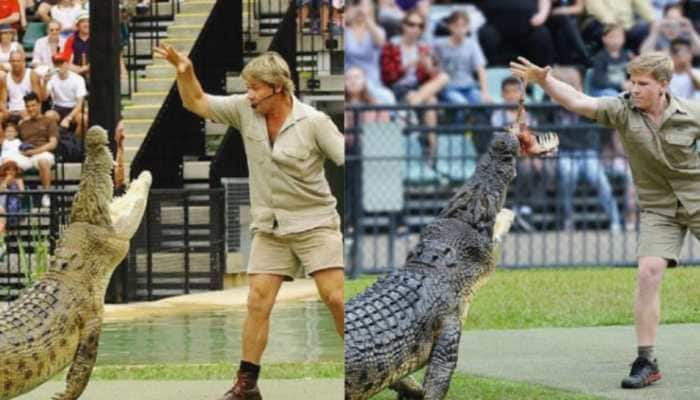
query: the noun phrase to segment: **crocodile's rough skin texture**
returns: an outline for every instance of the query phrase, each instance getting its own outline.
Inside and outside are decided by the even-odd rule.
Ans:
[[[349,400],[364,400],[389,387],[399,392],[399,399],[443,399],[447,392],[452,373],[456,365],[462,324],[470,299],[495,268],[499,238],[509,229],[513,214],[508,210],[502,210],[508,186],[516,173],[515,163],[519,152],[519,140],[510,132],[495,135],[487,152],[478,163],[475,174],[451,199],[435,220],[423,228],[418,244],[408,255],[404,266],[378,280],[364,292],[351,299],[346,306],[345,323],[345,398]],[[426,366],[427,370],[422,387],[406,376]],[[498,237],[494,240],[494,226],[502,214],[506,220],[505,232],[496,232]]]
[[[77,399],[86,387],[96,359],[103,314],[103,302],[107,285],[112,272],[128,252],[130,239],[138,227],[144,212],[151,183],[150,173],[144,172],[132,183],[128,193],[118,199],[113,199],[111,170],[113,166],[112,156],[108,148],[107,132],[99,127],[93,127],[85,134],[86,158],[82,169],[80,186],[72,205],[70,225],[63,231],[48,271],[43,278],[26,291],[4,311],[0,312],[0,400],[11,399],[34,388],[69,366],[65,391],[57,394],[52,399],[61,400]]]

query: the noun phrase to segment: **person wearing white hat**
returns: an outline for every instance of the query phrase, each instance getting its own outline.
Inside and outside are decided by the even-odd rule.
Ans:
[[[75,21],[77,31],[67,39],[62,53],[63,57],[70,63],[68,66],[70,70],[86,77],[89,73],[89,55],[88,57],[90,32],[89,14],[83,10],[78,16]]]

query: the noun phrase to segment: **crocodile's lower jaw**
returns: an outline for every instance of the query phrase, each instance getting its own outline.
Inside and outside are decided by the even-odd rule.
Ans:
[[[150,172],[144,170],[136,180],[132,181],[127,192],[123,195],[114,199],[110,204],[109,209],[111,219],[117,237],[127,240],[132,238],[139,226],[146,208],[147,202],[147,194],[151,187],[152,179]]]

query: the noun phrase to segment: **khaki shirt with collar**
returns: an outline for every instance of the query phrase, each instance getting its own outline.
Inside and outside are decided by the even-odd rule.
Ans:
[[[325,177],[324,164],[327,157],[339,166],[344,165],[344,138],[328,116],[293,97],[292,110],[283,124],[273,146],[271,145],[264,116],[254,111],[245,95],[219,96],[207,95],[211,118],[216,122],[228,124],[241,132],[247,157],[249,173],[252,222],[250,227],[251,231],[263,231],[280,236],[309,230],[318,227],[338,227],[339,217],[336,210],[336,202]]]
[[[617,97],[604,97],[599,99],[595,118],[598,123],[617,129],[628,157],[632,174],[637,190],[640,206],[644,210],[672,217],[676,214],[679,201],[691,215],[700,211],[700,158],[696,150],[696,142],[700,135],[700,103],[686,100],[670,96],[668,105],[662,116],[660,127],[657,128],[651,118],[634,106],[628,93],[624,93]]]

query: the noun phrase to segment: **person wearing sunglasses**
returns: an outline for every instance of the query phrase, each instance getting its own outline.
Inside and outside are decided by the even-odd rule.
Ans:
[[[397,100],[413,105],[437,103],[437,94],[445,87],[450,77],[439,68],[430,47],[421,40],[425,25],[425,20],[417,10],[412,10],[406,14],[402,23],[402,35],[393,38],[383,47],[381,58],[382,80],[395,93]],[[429,162],[433,160],[435,148],[435,132],[428,132],[424,138],[427,145],[425,151]],[[437,123],[437,114],[435,110],[429,110],[422,113],[424,124],[433,128]]]

